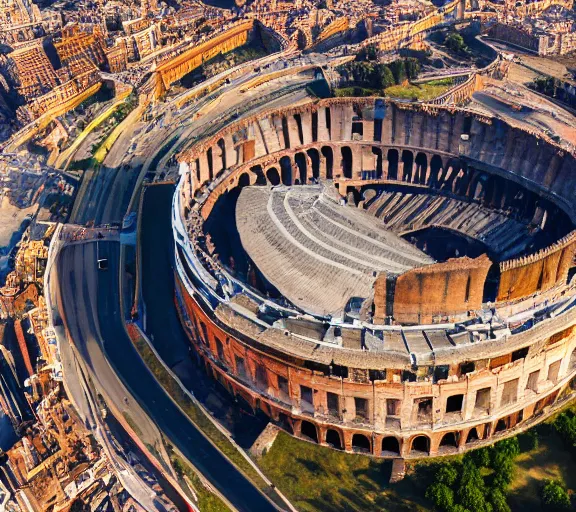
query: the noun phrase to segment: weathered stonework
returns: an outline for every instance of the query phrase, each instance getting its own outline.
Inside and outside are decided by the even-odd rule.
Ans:
[[[545,230],[547,216],[554,215],[573,230],[576,161],[553,143],[495,119],[482,117],[462,109],[398,104],[375,98],[325,100],[278,111],[265,112],[233,123],[180,156],[181,178],[174,201],[173,222],[176,242],[177,280],[176,298],[182,322],[201,362],[233,394],[269,415],[277,424],[303,438],[342,449],[367,452],[379,456],[417,457],[457,452],[493,440],[539,421],[559,400],[571,393],[576,369],[575,311],[570,305],[576,289],[567,280],[567,269],[573,265],[575,235],[571,232],[537,253],[519,258],[529,225]],[[454,259],[410,270],[390,279],[386,272],[374,277],[374,289],[355,321],[313,316],[274,302],[239,281],[215,257],[218,247],[204,244],[203,223],[214,215],[218,200],[244,186],[297,186],[331,180],[342,203],[380,219],[389,230],[404,236],[430,224],[452,230],[466,236],[489,240],[497,262],[487,256]],[[495,271],[500,284],[496,303],[486,303],[485,289],[490,268]],[[374,304],[372,321],[369,314],[371,300]]]

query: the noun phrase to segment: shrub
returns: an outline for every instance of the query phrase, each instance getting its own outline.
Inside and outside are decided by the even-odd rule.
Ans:
[[[492,489],[490,492],[490,499],[494,512],[512,512],[509,506],[507,503],[506,498],[503,492],[498,489]]]
[[[491,467],[491,461],[490,450],[485,447],[479,449],[468,452],[467,457],[471,458],[478,467]]]
[[[521,451],[526,452],[534,450],[538,448],[539,444],[539,439],[537,431],[534,429],[532,429],[518,436],[521,449]]]
[[[457,468],[450,464],[445,464],[440,466],[436,473],[435,482],[438,483],[444,484],[448,486],[452,486],[456,482],[458,475]]]
[[[466,50],[466,45],[462,36],[456,32],[450,32],[446,37],[444,41],[444,45],[448,48],[456,52],[461,52]]]
[[[561,483],[555,480],[549,480],[544,485],[541,492],[541,497],[544,510],[555,511],[569,510],[571,506],[570,498]]]
[[[433,502],[436,508],[447,511],[454,505],[454,493],[452,489],[446,485],[442,483],[434,483],[428,487],[425,494],[426,498]]]

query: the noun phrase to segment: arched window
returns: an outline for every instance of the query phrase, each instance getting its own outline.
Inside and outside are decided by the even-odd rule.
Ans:
[[[428,437],[424,435],[420,435],[415,437],[412,441],[411,447],[411,451],[410,453],[415,455],[422,454],[429,454],[430,448],[430,441]]]
[[[397,438],[390,436],[383,438],[382,443],[382,455],[400,455],[400,446]]]
[[[339,434],[336,430],[330,429],[327,431],[326,438],[326,442],[332,446],[332,447],[340,450],[342,449],[342,445],[341,438]]]
[[[365,435],[361,434],[354,434],[352,440],[352,446],[355,451],[366,453],[371,453],[371,447],[370,440]]]
[[[306,421],[302,421],[301,426],[301,435],[306,438],[318,444],[318,438],[316,426],[310,422]]]

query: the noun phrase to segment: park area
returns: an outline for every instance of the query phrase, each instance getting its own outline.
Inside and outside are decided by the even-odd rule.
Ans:
[[[573,492],[576,488],[576,451],[573,446],[576,439],[576,405],[571,407],[529,431],[466,454],[407,463],[406,478],[395,484],[389,484],[392,464],[391,460],[371,458],[363,455],[348,454],[294,438],[281,431],[271,449],[257,461],[263,471],[301,512],[345,512],[359,511],[421,512],[428,511],[461,512],[558,511],[572,509]]]

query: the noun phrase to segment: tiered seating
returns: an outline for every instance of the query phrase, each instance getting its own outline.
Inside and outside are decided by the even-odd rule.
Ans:
[[[378,197],[370,202],[367,211],[384,222],[385,226],[394,232],[400,234],[432,226],[451,229],[483,242],[496,254],[503,258],[516,254],[524,250],[532,242],[526,225],[499,212],[478,204],[464,201],[451,197],[427,194],[414,194],[402,192],[382,191]]]
[[[323,196],[321,186],[301,186],[289,188],[246,187],[241,193],[236,208],[237,224],[243,246],[247,253],[267,279],[288,299],[306,311],[322,315],[340,313],[351,297],[367,297],[371,294],[374,281],[379,272],[398,274],[417,266],[434,263],[432,259],[393,233],[389,232],[376,219],[353,207],[342,206]]]

